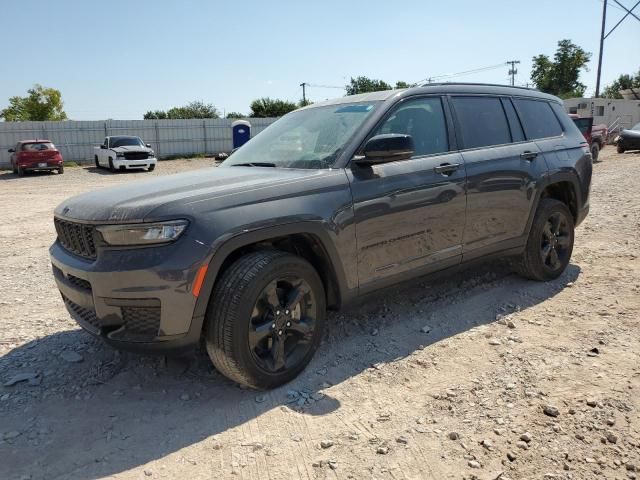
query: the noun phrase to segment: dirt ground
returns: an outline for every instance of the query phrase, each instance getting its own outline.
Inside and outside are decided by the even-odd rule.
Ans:
[[[89,190],[212,165],[211,160],[161,162],[155,172],[112,174],[92,168],[68,168],[64,175],[46,174],[22,178],[0,171],[0,386],[0,460],[1,479],[188,478],[290,479],[294,478],[459,479],[634,479],[640,476],[640,325],[640,153],[619,155],[609,146],[595,166],[590,216],[577,230],[573,260],[562,278],[546,284],[527,281],[512,274],[506,264],[498,262],[412,282],[376,295],[357,308],[330,315],[327,334],[315,359],[300,377],[288,385],[266,393],[241,389],[215,372],[203,353],[182,360],[120,354],[78,329],[66,312],[51,275],[48,248],[54,238],[52,209],[66,197]]]

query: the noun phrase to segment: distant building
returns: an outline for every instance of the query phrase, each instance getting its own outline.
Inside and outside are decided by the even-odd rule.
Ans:
[[[628,128],[640,122],[640,100],[596,98],[571,98],[563,101],[567,112],[586,117],[594,116],[594,124],[606,124],[609,128],[613,127],[615,130]]]

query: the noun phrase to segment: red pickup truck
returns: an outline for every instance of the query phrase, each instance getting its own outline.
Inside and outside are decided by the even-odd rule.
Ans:
[[[605,147],[608,134],[608,126],[604,124],[593,125],[593,117],[581,117],[576,114],[569,114],[582,133],[589,144],[593,159],[594,162],[598,160],[600,150]]]

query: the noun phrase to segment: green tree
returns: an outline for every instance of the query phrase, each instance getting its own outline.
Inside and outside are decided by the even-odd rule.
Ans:
[[[353,95],[363,93],[380,91],[387,90],[391,90],[392,86],[382,80],[373,79],[363,76],[359,76],[356,78],[351,78],[349,84],[345,86],[346,91],[346,95]]]
[[[246,118],[246,115],[243,114],[238,112],[228,112],[226,116],[227,119],[239,119]]]
[[[531,74],[531,79],[538,90],[564,98],[575,97],[582,97],[587,87],[579,81],[580,71],[587,70],[587,65],[591,57],[591,53],[587,52],[567,39],[558,42],[558,47],[552,61],[548,56],[543,54],[533,57],[533,68]]]
[[[44,86],[37,84],[27,91],[27,96],[23,97],[15,96],[10,98],[8,107],[0,111],[0,117],[5,119],[5,121],[55,121],[66,120],[67,116],[63,109],[63,104],[61,92],[58,89],[42,87]]]
[[[620,75],[617,79],[605,88],[602,95],[604,98],[619,99],[623,98],[619,91],[632,88],[640,88],[640,68],[635,75],[624,74]]]
[[[401,89],[410,88],[412,85],[406,82],[402,81],[397,81],[395,87],[395,89]]]
[[[145,113],[143,118],[146,120],[155,119],[167,119],[167,113],[164,111],[160,110],[157,110],[153,111],[149,111]]]
[[[273,99],[266,97],[254,100],[250,105],[251,111],[250,116],[259,118],[274,117],[282,116],[298,108],[298,106],[294,103],[289,101],[277,99]]]
[[[144,115],[144,119],[196,119],[219,118],[219,111],[213,104],[206,104],[200,101],[193,101],[184,106],[178,107],[174,107],[166,111],[157,110],[153,111],[149,111]]]
[[[313,103],[311,100],[307,99],[300,99],[298,102],[297,106],[300,108],[310,105],[314,104]]]

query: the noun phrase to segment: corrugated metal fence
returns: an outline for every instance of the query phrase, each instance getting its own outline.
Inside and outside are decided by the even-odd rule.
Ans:
[[[65,160],[81,162],[92,162],[94,157],[94,147],[102,143],[105,136],[118,135],[135,135],[140,137],[147,143],[151,144],[159,158],[182,155],[197,154],[213,154],[230,151],[232,147],[232,119],[211,119],[195,120],[123,120],[89,121],[27,122],[0,122],[0,167],[8,168],[9,164],[9,154],[7,150],[14,147],[19,140],[40,138],[51,140],[61,152]],[[252,136],[254,136],[276,120],[275,118],[249,118],[252,128]]]

